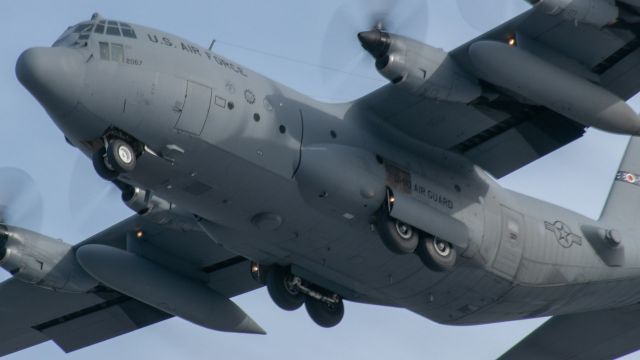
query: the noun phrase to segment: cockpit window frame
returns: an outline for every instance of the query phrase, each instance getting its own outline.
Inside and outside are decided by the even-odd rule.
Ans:
[[[83,22],[69,27],[52,46],[84,47],[88,46],[88,42],[93,34],[100,35],[108,35],[131,39],[138,39],[134,27],[128,23],[102,19],[98,20],[94,20],[90,22]]]
[[[93,28],[93,23],[82,23],[77,25],[76,25],[75,29],[74,27],[73,33],[79,33],[90,32]]]
[[[101,23],[96,24],[95,28],[94,29],[94,33],[99,34],[104,34],[106,27],[104,24],[100,24],[103,22],[101,20]]]
[[[122,36],[119,28],[120,27],[108,25],[106,29],[106,33],[107,35],[118,36]]]
[[[94,22],[84,22],[68,28],[53,44],[52,47],[62,46],[66,46],[75,48],[82,47],[87,47],[89,39],[94,27]]]
[[[133,39],[137,39],[137,37],[135,31],[132,26],[127,23],[122,22],[118,23],[120,24],[121,30],[123,37],[125,37]]]

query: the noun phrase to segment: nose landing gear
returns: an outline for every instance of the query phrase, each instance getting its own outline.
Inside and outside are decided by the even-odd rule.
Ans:
[[[106,152],[108,165],[110,165],[113,170],[119,173],[124,173],[133,171],[135,169],[137,157],[133,147],[125,141],[120,139],[116,139],[109,141]]]
[[[107,141],[105,141],[106,146],[97,150],[92,157],[92,161],[95,169],[99,176],[109,181],[115,180],[120,174],[130,172],[134,170],[136,166],[136,162],[138,157],[141,153],[139,144],[124,139],[119,137],[112,137]]]
[[[277,306],[284,310],[289,311],[297,310],[304,304],[307,311],[311,319],[318,325],[325,328],[334,327],[340,323],[344,315],[344,303],[342,299],[338,294],[332,293],[315,285],[304,282],[301,278],[291,273],[288,269],[278,266],[274,266],[269,269],[267,276],[266,283],[268,291],[272,299]]]

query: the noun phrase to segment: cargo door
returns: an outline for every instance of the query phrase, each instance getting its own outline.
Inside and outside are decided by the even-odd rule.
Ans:
[[[206,86],[189,81],[188,80],[185,101],[178,120],[175,126],[177,130],[198,136],[202,133],[207,118],[210,110],[212,94],[212,89]]]
[[[501,206],[502,216],[502,226],[500,246],[493,264],[494,269],[508,278],[514,278],[518,269],[523,252],[525,231],[524,226],[524,219],[523,215],[509,208]]]

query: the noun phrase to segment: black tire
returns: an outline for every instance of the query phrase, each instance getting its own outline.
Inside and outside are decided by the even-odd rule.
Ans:
[[[377,230],[385,246],[394,253],[402,255],[413,253],[416,249],[419,243],[419,232],[411,226],[389,216],[389,214],[385,207],[379,211],[379,215],[377,221]]]
[[[286,311],[293,311],[298,309],[305,303],[305,295],[299,292],[299,290],[290,286],[289,285],[293,276],[287,269],[278,266],[274,266],[269,271],[267,275],[267,289],[270,296],[273,301],[277,306]]]
[[[341,298],[337,304],[331,305],[325,302],[309,297],[308,296],[305,302],[305,307],[310,318],[318,325],[324,328],[330,328],[334,327],[340,323],[344,316],[344,304]]]
[[[119,173],[126,173],[135,170],[137,157],[133,147],[125,141],[118,139],[110,140],[107,150],[107,160],[112,168]]]
[[[426,236],[421,239],[418,248],[416,249],[416,253],[426,267],[436,272],[443,272],[451,270],[455,265],[457,258],[457,252],[455,247],[451,244],[434,236]]]
[[[118,177],[118,173],[113,170],[108,168],[105,162],[106,151],[105,148],[101,148],[95,152],[92,157],[92,162],[95,170],[98,175],[102,178],[108,181],[114,181]]]

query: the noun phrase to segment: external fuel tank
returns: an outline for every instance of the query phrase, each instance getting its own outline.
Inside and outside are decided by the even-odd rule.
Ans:
[[[469,54],[480,78],[518,94],[538,104],[553,110],[579,123],[614,133],[633,135],[640,135],[640,118],[624,100],[601,86],[573,74],[542,59],[518,47],[495,41],[480,41],[470,45]]]

